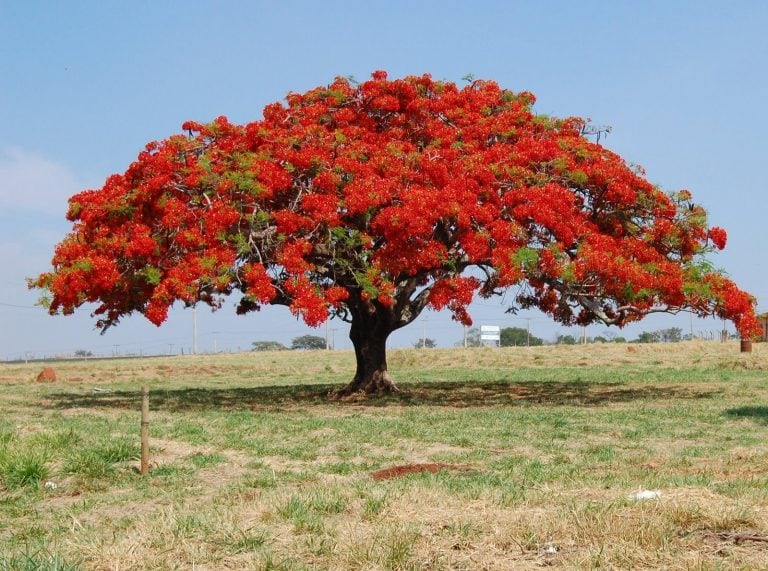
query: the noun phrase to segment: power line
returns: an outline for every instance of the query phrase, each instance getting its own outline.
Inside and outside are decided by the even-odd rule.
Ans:
[[[40,309],[40,306],[30,306],[13,304],[5,303],[0,302],[0,306],[15,308],[24,309]]]
[[[42,310],[46,309],[41,305],[23,305],[0,302],[0,306],[14,308],[19,309]],[[83,307],[78,307],[73,310],[80,312],[87,311],[91,311]]]

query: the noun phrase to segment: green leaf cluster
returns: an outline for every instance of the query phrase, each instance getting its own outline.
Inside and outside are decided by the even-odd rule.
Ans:
[[[162,278],[162,271],[158,268],[148,265],[141,269],[138,273],[148,284],[154,285],[158,285]]]
[[[521,267],[524,271],[529,271],[537,267],[539,259],[539,253],[536,249],[528,247],[522,247],[515,252],[512,256],[512,261],[515,266]]]

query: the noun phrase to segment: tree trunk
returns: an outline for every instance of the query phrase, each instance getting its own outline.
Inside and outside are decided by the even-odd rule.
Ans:
[[[390,320],[376,315],[369,315],[353,314],[350,336],[355,351],[356,361],[356,373],[351,383],[337,392],[336,396],[342,397],[357,393],[371,394],[378,395],[399,392],[399,390],[388,374],[386,356],[386,341],[393,329],[390,324]]]

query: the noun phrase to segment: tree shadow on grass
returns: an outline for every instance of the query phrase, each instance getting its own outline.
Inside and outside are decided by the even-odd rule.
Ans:
[[[759,423],[768,425],[768,406],[744,406],[740,407],[729,409],[724,412],[725,415],[736,418],[749,418],[759,422]]]
[[[605,404],[649,400],[692,399],[708,399],[720,395],[722,391],[702,389],[686,385],[666,386],[628,386],[622,383],[593,383],[582,381],[462,381],[458,382],[418,382],[401,384],[402,393],[378,397],[362,396],[336,400],[330,398],[331,393],[340,387],[336,384],[314,384],[254,387],[152,389],[150,396],[151,409],[173,412],[215,409],[220,410],[279,410],[297,407],[330,406],[342,408],[349,407],[441,406],[461,408],[472,407],[533,405],[562,406],[596,406]],[[136,409],[139,405],[139,391],[115,391],[110,393],[88,394],[67,392],[49,395],[43,406],[54,409],[88,408],[105,409]]]

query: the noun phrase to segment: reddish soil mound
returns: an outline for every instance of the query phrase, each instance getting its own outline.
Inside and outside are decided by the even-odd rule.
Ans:
[[[57,378],[56,372],[53,368],[49,367],[45,367],[37,376],[36,381],[41,383],[46,382],[56,382]]]
[[[462,466],[458,465],[441,463],[427,463],[425,464],[415,464],[396,466],[376,471],[371,474],[374,480],[384,480],[402,477],[410,474],[426,472],[435,473],[442,469],[452,470],[461,469],[466,469],[466,466]]]

